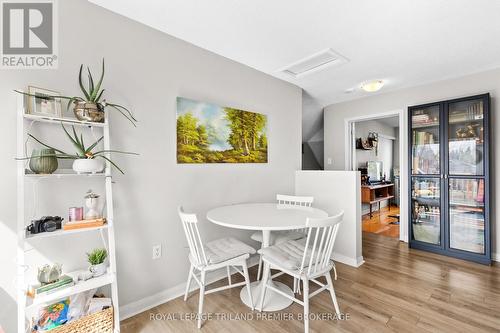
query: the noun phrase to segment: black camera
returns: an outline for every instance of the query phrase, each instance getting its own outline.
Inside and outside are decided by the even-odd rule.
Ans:
[[[52,232],[58,229],[61,229],[62,225],[63,218],[56,216],[45,216],[37,220],[32,220],[31,224],[27,226],[26,231],[32,234],[36,234],[44,232]]]

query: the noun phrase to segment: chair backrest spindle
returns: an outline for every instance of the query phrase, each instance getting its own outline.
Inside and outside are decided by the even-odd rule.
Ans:
[[[181,220],[188,244],[190,250],[190,254],[193,259],[199,265],[207,265],[208,263],[199,231],[198,226],[198,222],[196,214],[189,214],[184,212],[182,207],[178,207],[178,213]]]
[[[311,207],[314,199],[313,197],[305,196],[296,196],[284,195],[278,194],[276,197],[277,203],[283,205],[300,206],[307,207]]]
[[[334,216],[322,219],[307,219],[307,234],[303,256],[301,264],[300,271],[304,272],[306,265],[306,261],[308,261],[307,271],[307,275],[321,271],[327,268],[330,262],[336,237],[338,232],[339,226],[343,219],[344,211]]]
[[[278,205],[294,206],[307,207],[312,207],[312,204],[314,200],[314,198],[310,196],[293,196],[287,195],[277,194],[276,198]],[[300,229],[296,229],[296,231],[306,233],[307,229],[305,228],[298,228]]]

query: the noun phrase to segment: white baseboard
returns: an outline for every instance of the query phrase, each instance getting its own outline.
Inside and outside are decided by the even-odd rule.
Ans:
[[[180,296],[184,295],[187,281],[171,288],[159,292],[155,294],[127,304],[120,306],[120,320],[123,320],[167,302]],[[226,269],[221,269],[216,271],[207,273],[207,280],[209,284],[227,277]],[[249,259],[249,267],[257,265],[259,260],[259,256],[254,256]],[[191,291],[198,289],[198,285],[196,283],[192,283]]]
[[[334,252],[332,256],[333,260],[337,261],[350,266],[356,267],[356,268],[360,266],[364,263],[364,260],[362,256],[355,258],[350,257]]]
[[[500,254],[498,253],[494,253],[493,251],[492,256],[492,260],[495,261],[500,262]]]

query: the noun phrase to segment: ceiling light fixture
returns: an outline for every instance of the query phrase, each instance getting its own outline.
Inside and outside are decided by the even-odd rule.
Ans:
[[[367,92],[375,92],[379,90],[384,86],[384,82],[381,80],[370,80],[372,81],[367,81],[361,84],[361,89],[362,89]]]

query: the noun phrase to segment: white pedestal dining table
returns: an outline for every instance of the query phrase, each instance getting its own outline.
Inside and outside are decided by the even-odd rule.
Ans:
[[[287,205],[272,203],[247,203],[245,204],[238,204],[220,207],[210,210],[207,214],[207,219],[213,223],[221,226],[245,230],[262,231],[263,237],[262,247],[266,247],[270,246],[271,232],[291,230],[304,228],[306,223],[307,218],[324,218],[328,216],[326,212],[317,208]],[[292,304],[291,300],[269,289],[266,292],[263,311],[276,311],[284,309]],[[256,281],[251,284],[252,297],[255,305],[262,287],[262,281]],[[292,289],[281,282],[273,281],[274,286],[290,296],[294,295]],[[240,293],[240,298],[245,305],[251,307],[251,303],[245,286]]]

